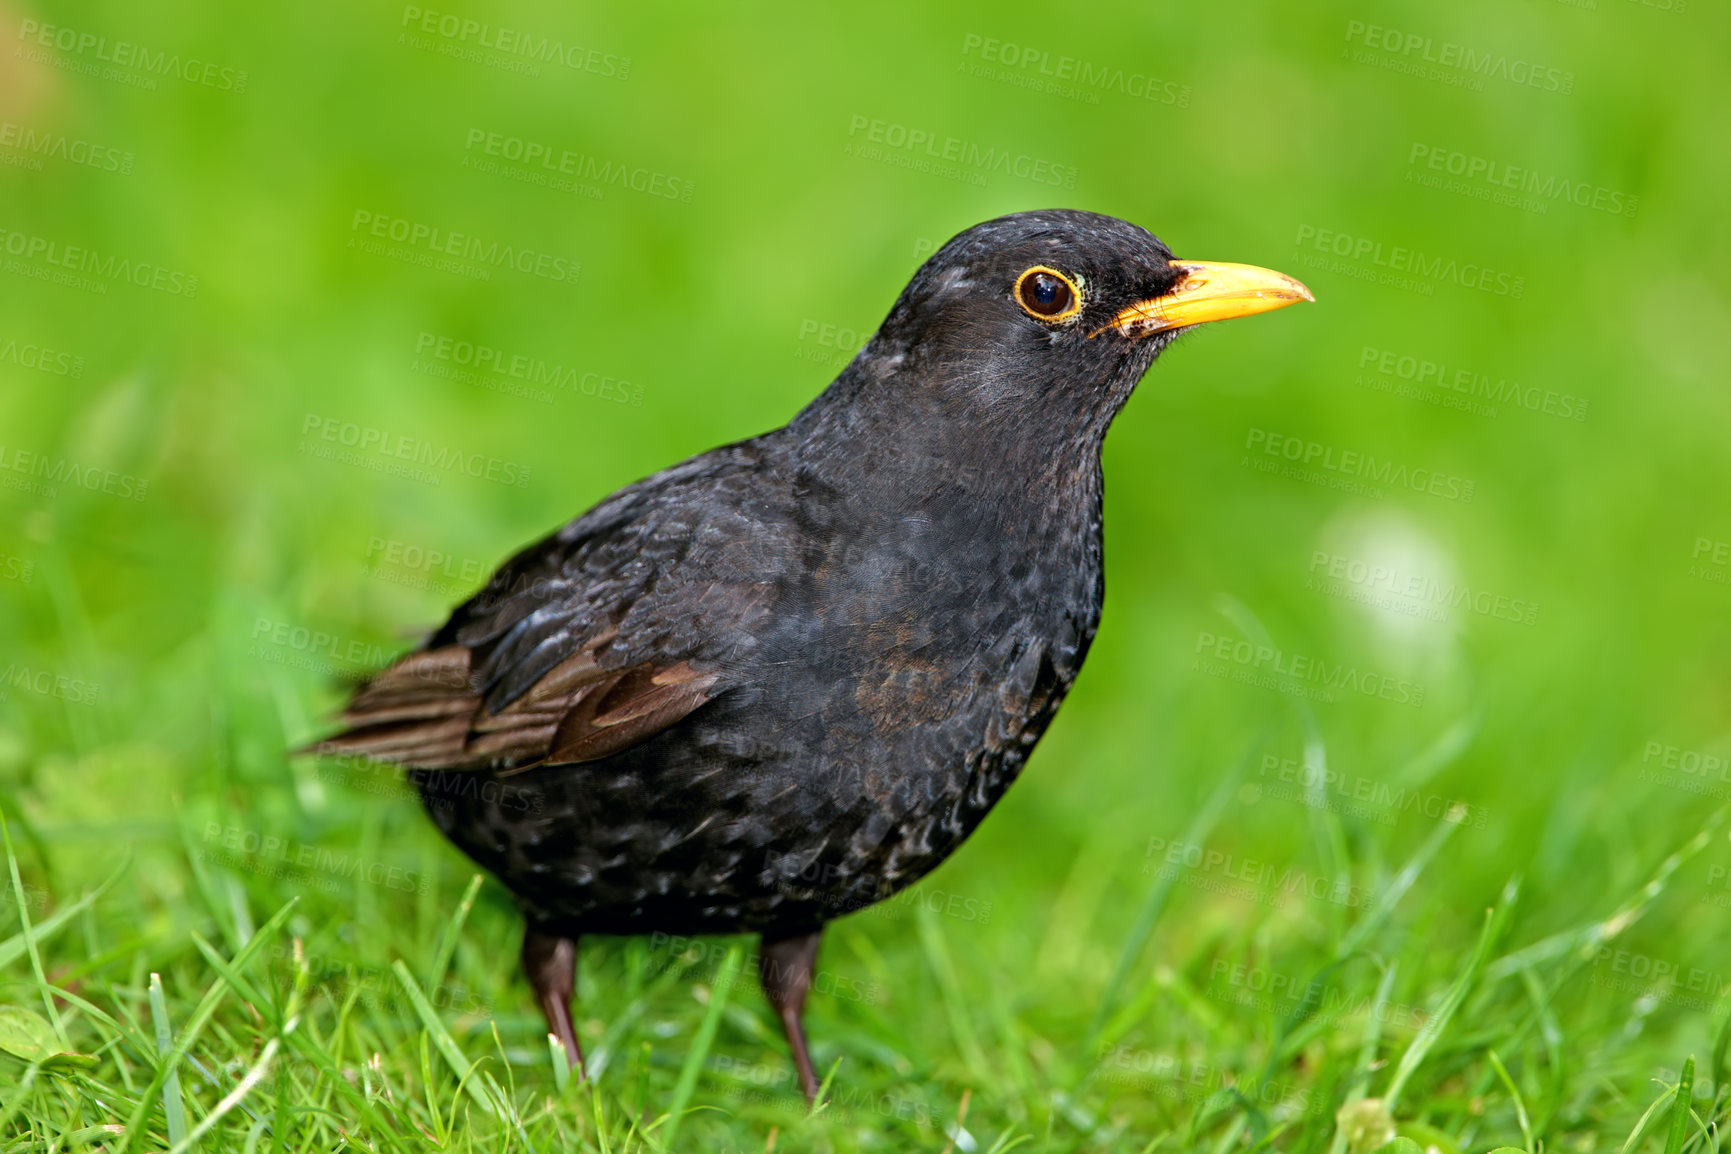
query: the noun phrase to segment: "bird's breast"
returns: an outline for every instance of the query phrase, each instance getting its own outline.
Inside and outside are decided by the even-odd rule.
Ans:
[[[1078,673],[1101,612],[1098,523],[1085,515],[1055,527],[1029,515],[1008,520],[982,515],[976,502],[960,516],[919,512],[891,518],[862,516],[841,527],[817,561],[795,579],[783,583],[753,654],[751,708],[775,716],[769,727],[787,740],[792,761],[806,768],[805,781],[838,781],[838,804],[857,802],[854,785],[887,800],[899,790],[935,801],[964,789],[982,759],[1024,758]]]

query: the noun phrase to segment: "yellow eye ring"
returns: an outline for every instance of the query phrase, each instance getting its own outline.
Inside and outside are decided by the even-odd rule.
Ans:
[[[1067,321],[1080,313],[1083,306],[1083,293],[1078,283],[1062,272],[1047,266],[1036,265],[1026,270],[1018,277],[1012,294],[1018,305],[1031,316],[1040,321],[1050,323]]]

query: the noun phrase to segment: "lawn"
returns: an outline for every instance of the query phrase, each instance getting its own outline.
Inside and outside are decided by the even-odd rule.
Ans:
[[[0,1151],[1184,1151],[1718,1151],[1731,1105],[1731,457],[1726,10],[1681,0],[1182,6],[682,10],[508,2],[501,8],[28,1],[0,8],[0,808]],[[962,850],[906,895],[831,924],[806,1020],[829,1100],[810,1114],[754,972],[754,939],[585,939],[576,1010],[588,1080],[557,1063],[516,958],[521,922],[506,893],[437,835],[397,770],[288,752],[328,731],[346,687],[415,642],[513,551],[648,471],[784,422],[844,366],[923,258],[960,229],[1008,211],[1082,207],[1146,224],[1183,257],[1262,264],[1304,279],[1318,303],[1191,333],[1157,362],[1106,442],[1108,603],[1087,670],[1019,782]]]

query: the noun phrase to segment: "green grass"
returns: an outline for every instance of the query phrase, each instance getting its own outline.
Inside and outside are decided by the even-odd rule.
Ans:
[[[746,13],[509,1],[491,20],[632,62],[626,79],[563,67],[529,75],[402,43],[404,10],[313,2],[276,10],[44,0],[0,12],[0,120],[132,156],[119,172],[5,144],[0,229],[200,278],[192,297],[98,275],[97,293],[0,264],[0,807],[9,839],[0,895],[0,1150],[500,1151],[797,1150],[1368,1151],[1400,1136],[1442,1151],[1717,1151],[1727,1110],[1731,881],[1731,523],[1724,429],[1731,427],[1724,7],[1615,0],[1291,5],[824,9],[783,3]],[[285,754],[322,732],[344,686],[410,643],[511,551],[638,475],[782,422],[824,384],[934,243],[990,215],[1056,203],[1144,222],[1186,256],[1267,264],[1305,279],[1319,302],[1195,333],[1161,359],[1107,442],[1107,612],[1087,670],[1020,782],[964,848],[908,897],[832,925],[807,1021],[831,1104],[809,1118],[743,940],[584,942],[577,1018],[593,1081],[557,1065],[515,961],[520,924],[505,894],[437,836],[394,772]],[[583,262],[575,284],[499,269],[484,280],[367,252],[360,211]],[[1351,39],[1354,20],[1570,72],[1571,92],[1433,82]],[[571,194],[481,169],[479,129],[674,178],[690,200],[607,185]],[[19,52],[23,19],[248,72],[244,93],[155,72],[155,89],[77,70],[96,49]],[[1548,200],[1542,211],[1426,184],[1420,145],[1638,200],[1632,213]],[[874,119],[1075,170],[1068,188],[981,167],[937,175],[869,147]],[[1055,95],[979,72],[987,38],[1167,83],[1152,100],[1093,83]],[[1519,298],[1428,272],[1404,287],[1316,249],[1321,230],[1522,278]],[[1407,472],[1372,495],[1264,471],[1269,449],[1367,454]],[[405,478],[377,451],[336,459],[345,425],[480,463]],[[457,341],[571,370],[564,385],[452,375]],[[1523,390],[1476,412],[1454,391],[1402,378],[1402,356]],[[1353,685],[1319,696],[1313,676],[1346,670]]]
[[[380,855],[284,878],[201,863],[228,827],[216,806],[188,807],[176,836],[140,837],[124,868],[88,900],[42,919],[18,870],[12,872],[19,931],[0,944],[11,999],[42,1036],[10,1035],[3,1125],[14,1149],[370,1149],[661,1149],[677,1128],[683,1149],[805,1149],[936,1148],[966,1107],[964,1148],[1089,1150],[1198,1149],[1367,1150],[1398,1133],[1443,1151],[1492,1148],[1661,1149],[1665,1137],[1710,1150],[1731,1106],[1723,1043],[1687,975],[1635,982],[1614,961],[1669,919],[1677,883],[1725,828],[1719,813],[1618,891],[1598,894],[1587,919],[1557,918],[1531,886],[1512,879],[1484,910],[1449,886],[1472,837],[1465,820],[1409,829],[1400,860],[1356,848],[1363,834],[1324,809],[1307,811],[1315,839],[1346,846],[1345,873],[1367,896],[1358,906],[1308,900],[1299,886],[1253,912],[1197,887],[1242,868],[1177,869],[1167,880],[1142,880],[1134,858],[1115,868],[1085,847],[1050,893],[979,922],[944,915],[945,891],[898,915],[860,914],[832,927],[810,1023],[819,1064],[832,1071],[830,1106],[806,1116],[772,1017],[732,949],[670,951],[645,938],[586,942],[579,990],[581,1032],[595,1080],[566,1083],[513,965],[516,918],[492,884],[467,908],[462,869],[407,804],[382,817],[372,796],[341,793],[276,856],[296,861],[302,844],[377,848]],[[1689,1119],[1672,1109],[1679,1069],[1701,1069]],[[397,863],[414,894],[365,880],[374,865]],[[1139,902],[1158,915],[1125,939],[1121,925]],[[1210,845],[1220,826],[1191,835]]]

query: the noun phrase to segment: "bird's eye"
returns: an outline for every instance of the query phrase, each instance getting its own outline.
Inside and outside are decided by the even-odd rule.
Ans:
[[[1014,296],[1020,306],[1030,314],[1043,321],[1063,321],[1079,313],[1082,306],[1080,291],[1071,279],[1057,270],[1043,266],[1035,266],[1022,273],[1015,286]]]

